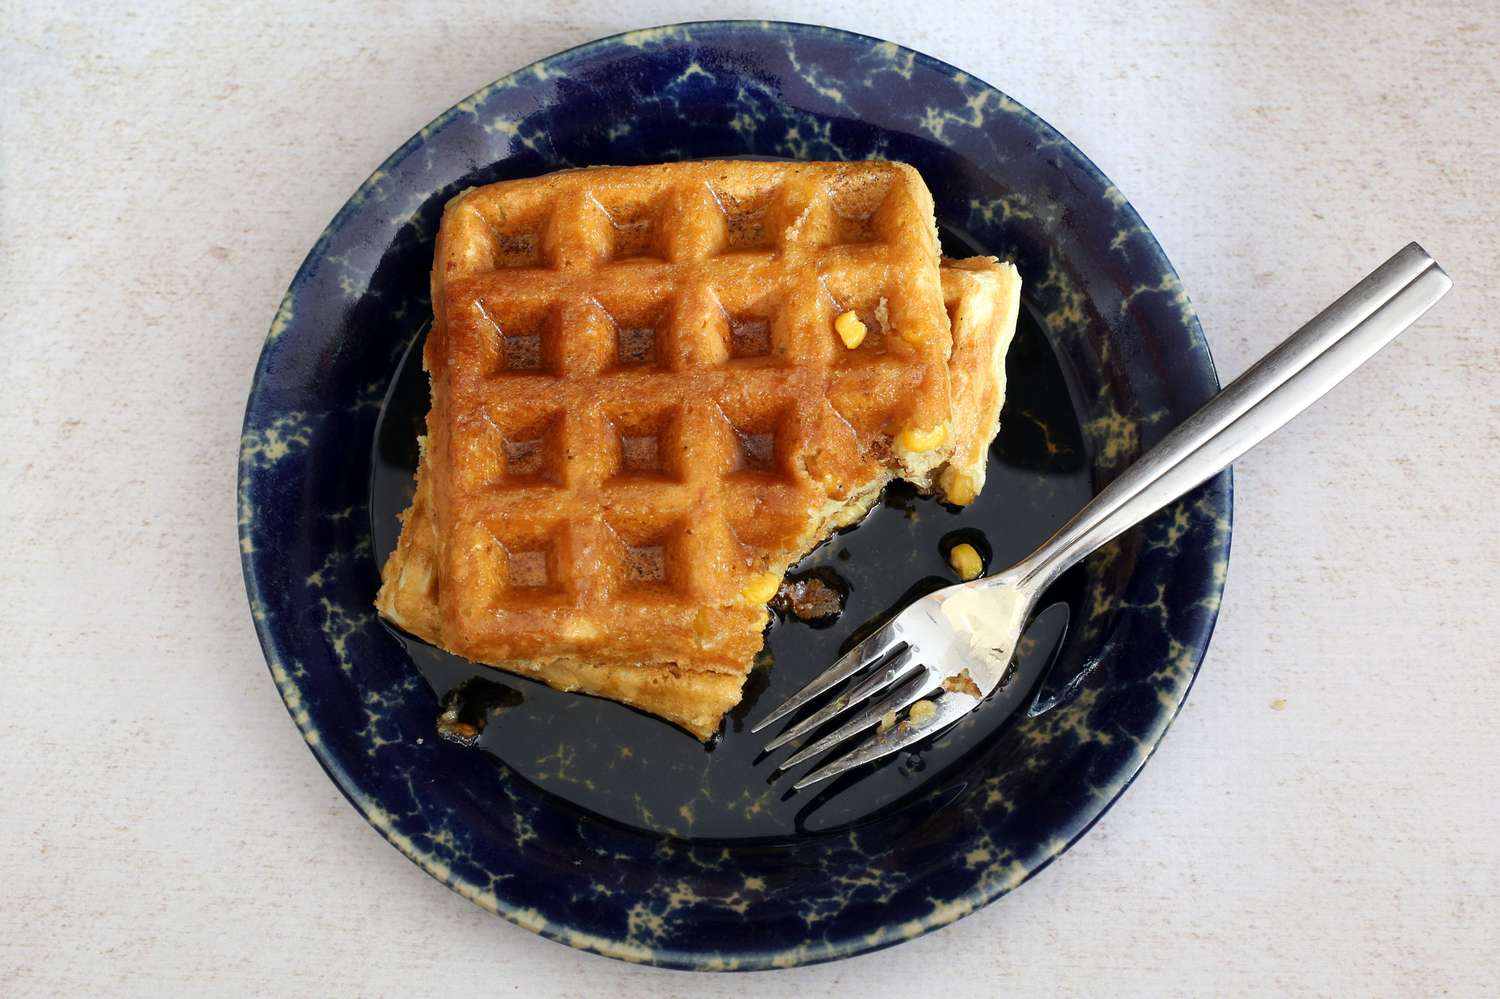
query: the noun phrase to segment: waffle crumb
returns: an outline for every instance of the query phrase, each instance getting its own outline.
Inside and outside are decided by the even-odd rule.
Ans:
[[[968,670],[964,669],[958,674],[943,680],[941,686],[946,691],[954,693],[964,693],[979,698],[983,698],[983,692],[974,680]]]
[[[952,547],[947,558],[951,566],[960,579],[968,581],[978,578],[983,572],[983,561],[976,549],[968,543],[963,543]]]
[[[805,574],[798,576],[790,576],[783,580],[771,606],[789,613],[801,621],[812,623],[828,621],[842,612],[844,593],[816,574]]]
[[[852,309],[839,315],[834,322],[835,330],[846,347],[851,350],[856,348],[863,342],[869,330]]]
[[[896,726],[897,722],[897,713],[894,711],[889,711],[882,716],[877,726],[877,734],[882,734],[890,730]]]

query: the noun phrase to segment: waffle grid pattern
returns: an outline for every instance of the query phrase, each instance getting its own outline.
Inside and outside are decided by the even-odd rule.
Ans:
[[[905,427],[931,428],[948,420],[948,319],[937,283],[937,255],[924,188],[904,168],[890,164],[799,165],[738,163],[576,171],[478,189],[451,203],[443,223],[435,282],[441,330],[428,357],[448,449],[446,580],[461,630],[482,643],[499,640],[510,654],[528,651],[505,640],[531,612],[584,625],[573,635],[585,644],[636,611],[707,609],[691,619],[698,633],[719,627],[713,609],[748,602],[741,591],[758,572],[779,572],[802,552],[812,515],[898,463],[889,439]],[[854,351],[839,343],[832,320],[852,308],[872,332]]]

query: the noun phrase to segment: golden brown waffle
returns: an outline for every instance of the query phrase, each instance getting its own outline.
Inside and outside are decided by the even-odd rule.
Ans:
[[[735,701],[766,622],[765,603],[784,569],[836,526],[856,519],[895,474],[927,483],[964,433],[951,425],[948,378],[949,326],[939,282],[930,197],[914,170],[894,163],[796,164],[736,162],[572,171],[473,190],[449,203],[440,231],[433,277],[435,323],[424,356],[434,390],[419,490],[377,602],[387,618],[463,656],[535,674],[555,686],[598,693],[662,714],[705,739]],[[834,333],[833,320],[851,310],[871,331],[852,351]]]
[[[684,670],[665,663],[622,666],[562,657],[546,660],[510,660],[491,664],[539,680],[563,691],[577,691],[619,701],[672,721],[706,742],[718,729],[724,714],[739,702],[745,674]],[[403,528],[398,544],[385,565],[377,606],[382,615],[400,628],[437,647],[444,647],[439,598],[437,525],[432,512],[431,484],[435,477],[425,447],[416,478],[416,490],[412,505],[402,516]]]
[[[976,257],[958,261],[944,260],[941,269],[942,287],[952,329],[953,350],[949,363],[950,393],[953,415],[953,453],[939,475],[939,487],[946,500],[963,506],[972,501],[984,485],[989,446],[997,430],[1006,384],[1005,358],[1014,334],[1019,313],[1021,278],[1013,264],[998,262],[994,257]]]

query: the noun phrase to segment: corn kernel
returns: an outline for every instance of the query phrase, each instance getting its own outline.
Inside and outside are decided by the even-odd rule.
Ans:
[[[599,629],[591,622],[587,620],[574,620],[565,623],[562,629],[562,635],[566,640],[580,642],[587,642],[595,640],[600,637]]]
[[[693,630],[700,645],[705,645],[707,640],[714,634],[714,624],[712,616],[707,608],[701,608],[696,612],[693,622]]]
[[[983,563],[979,554],[973,546],[966,543],[955,545],[949,552],[948,561],[957,575],[963,580],[968,581],[978,578],[983,573]]]
[[[947,438],[948,430],[946,424],[940,424],[936,427],[925,431],[914,428],[908,428],[902,431],[898,439],[898,444],[908,452],[919,453],[928,451],[942,444]]]
[[[913,704],[908,713],[908,721],[914,725],[919,725],[934,717],[937,713],[937,706],[930,700],[921,700]]]
[[[907,330],[900,333],[900,338],[914,347],[919,347],[924,344],[925,338],[920,330]]]
[[[851,310],[840,314],[834,322],[835,330],[846,347],[851,350],[856,348],[861,344],[868,332],[866,325],[860,320],[855,312]]]
[[[947,502],[958,505],[966,505],[974,501],[977,495],[973,479],[969,474],[951,469],[944,470],[940,483],[945,498]]]
[[[742,592],[746,599],[754,603],[765,603],[771,600],[776,594],[780,586],[781,577],[777,573],[765,572],[753,577],[747,584]]]

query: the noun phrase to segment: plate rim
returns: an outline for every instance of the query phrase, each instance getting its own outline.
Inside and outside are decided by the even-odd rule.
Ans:
[[[1155,740],[1090,818],[1065,842],[1012,883],[987,892],[978,886],[903,928],[876,941],[839,938],[815,953],[794,947],[736,952],[732,964],[725,965],[722,952],[710,958],[704,951],[670,947],[653,949],[647,957],[618,942],[582,933],[532,910],[520,909],[466,881],[397,832],[375,796],[368,793],[322,741],[300,707],[296,686],[280,663],[284,657],[278,630],[258,610],[265,602],[251,538],[254,522],[244,512],[256,506],[250,491],[257,467],[243,446],[266,386],[267,363],[277,336],[292,319],[292,303],[335,235],[380,180],[422,146],[428,135],[495,90],[557,61],[645,41],[653,34],[682,30],[785,31],[832,37],[846,43],[883,45],[949,77],[960,76],[1003,97],[1036,127],[1054,136],[1067,157],[1105,188],[1119,191],[1093,160],[1042,117],[984,79],[919,50],[850,29],[807,22],[766,19],[707,19],[660,24],[603,35],[538,58],[484,85],[439,113],[388,155],[344,201],[305,254],[280,301],[255,365],[245,410],[236,480],[239,542],[242,570],[256,635],[285,708],[320,765],[345,798],[380,835],[426,873],[480,907],[556,943],[618,959],[683,970],[760,970],[822,963],[883,949],[950,924],[1024,885],[1085,836],[1131,786],[1160,747],[1198,677],[1217,623],[1220,607],[1218,599],[1196,631],[1192,666],[1176,700],[1163,715]],[[1184,291],[1181,298],[1185,331],[1201,350],[1209,385],[1217,389],[1221,381],[1198,315]],[[1118,209],[1144,233],[1151,266],[1175,279],[1178,272],[1131,202],[1122,196]],[[1227,571],[1235,509],[1232,467],[1205,484],[1222,486],[1224,528],[1219,556]],[[1226,578],[1220,574],[1212,595],[1221,599]]]

